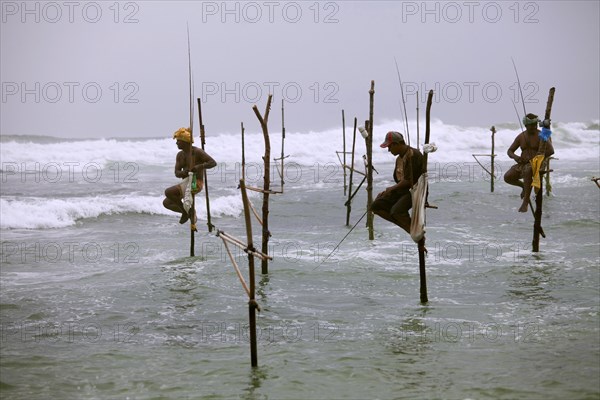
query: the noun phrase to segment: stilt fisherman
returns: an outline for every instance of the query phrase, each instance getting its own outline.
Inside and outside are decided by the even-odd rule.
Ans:
[[[408,212],[412,205],[412,198],[410,190],[422,174],[424,157],[420,151],[407,145],[402,134],[394,131],[391,131],[386,134],[385,141],[379,146],[382,148],[387,148],[392,155],[397,156],[395,166],[393,177],[395,184],[387,188],[382,192],[378,194],[371,207],[373,213],[397,225],[410,234],[411,228],[411,218]]]
[[[191,134],[189,128],[180,128],[174,133],[173,137],[176,141],[177,148],[180,149],[176,157],[174,172],[176,177],[183,179],[181,183],[170,187],[165,190],[165,198],[163,202],[164,207],[177,213],[181,213],[181,217],[179,223],[183,224],[191,218],[193,222],[197,218],[193,214],[193,208],[186,210],[182,201],[188,184],[192,184],[191,191],[192,195],[194,195],[202,190],[203,184],[204,170],[214,168],[216,164],[215,160],[203,150],[192,145]],[[189,172],[193,172],[192,178],[192,182],[189,182],[190,178]],[[189,159],[191,153],[192,159],[192,163]],[[190,170],[189,168],[190,164],[194,167]]]
[[[505,173],[504,178],[506,183],[522,188],[521,195],[522,203],[518,211],[523,213],[528,211],[528,207],[530,200],[531,190],[534,179],[534,172],[532,168],[532,161],[537,155],[541,140],[546,140],[545,152],[543,155],[546,159],[554,154],[551,138],[544,136],[544,132],[549,132],[550,125],[549,121],[543,121],[542,126],[544,128],[541,132],[538,128],[539,119],[537,115],[529,113],[523,119],[525,130],[517,136],[507,151],[508,156],[517,162]],[[521,150],[520,156],[516,155],[515,151],[520,148]]]

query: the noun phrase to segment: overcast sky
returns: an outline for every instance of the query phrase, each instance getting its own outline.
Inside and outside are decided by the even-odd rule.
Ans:
[[[436,91],[431,116],[449,124],[484,127],[517,120],[512,101],[516,101],[520,115],[523,109],[511,60],[516,62],[528,112],[543,114],[549,87],[557,87],[552,120],[565,122],[598,120],[600,106],[599,1],[468,1],[446,2],[398,1],[263,1],[249,2],[195,1],[70,2],[2,1],[1,46],[1,133],[83,137],[149,137],[170,136],[179,127],[189,125],[188,57],[186,23],[189,23],[195,98],[203,99],[203,116],[208,135],[239,131],[242,121],[249,132],[260,129],[251,107],[256,104],[263,113],[269,91],[275,96],[269,126],[274,133],[281,130],[281,99],[285,100],[286,131],[291,132],[321,131],[341,125],[341,109],[345,110],[348,126],[355,116],[361,122],[368,118],[370,81],[375,80],[375,122],[401,118],[401,95],[394,59],[398,60],[409,118],[415,119],[418,92],[423,117],[427,90]]]

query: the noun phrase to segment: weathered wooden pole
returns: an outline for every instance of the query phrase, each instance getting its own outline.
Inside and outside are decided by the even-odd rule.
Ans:
[[[252,227],[249,208],[249,201],[247,195],[245,184],[243,179],[240,180],[240,185],[244,207],[244,212],[247,236],[249,271],[249,300],[248,304],[249,308],[249,329],[251,358],[251,366],[255,368],[258,364],[257,357],[256,315],[256,310],[258,309],[258,305],[255,299],[255,282],[254,259],[252,252],[255,252],[252,235]]]
[[[420,282],[420,299],[421,303],[427,303],[428,301],[426,277],[425,250],[425,235],[418,243],[419,262]],[[433,95],[433,90],[430,90],[428,95],[426,109],[426,121],[425,144],[429,144],[430,136],[430,113]],[[428,153],[424,151],[423,162],[423,173],[427,173]],[[427,201],[426,206],[427,208]]]
[[[285,124],[284,103],[284,99],[282,99],[281,104],[282,131],[281,144],[281,154],[280,158],[275,158],[274,160],[276,164],[276,168],[280,177],[280,182],[281,190],[276,192],[272,190],[272,193],[282,194],[284,191],[284,187],[285,183],[284,176],[285,171],[284,162],[285,158],[288,158],[284,155],[285,143]],[[281,161],[281,166],[280,168],[276,162]]]
[[[344,196],[346,195],[347,191],[347,183],[346,162],[346,146],[345,125],[345,116],[343,108],[342,110],[342,119],[343,141],[343,169],[344,191]]]
[[[241,139],[242,151],[241,170],[241,179],[245,179],[245,151],[244,132],[244,126],[242,121],[241,123]]]
[[[494,170],[495,152],[495,136],[496,130],[494,125],[490,129],[492,133],[491,138],[491,175],[491,191],[493,194],[494,190],[494,184],[495,174]]]
[[[540,178],[540,188],[535,191],[536,195],[535,201],[536,207],[534,215],[534,227],[532,245],[532,252],[539,252],[539,240],[542,233],[541,224],[543,200],[543,179]],[[553,86],[549,91],[549,93],[545,113],[544,120],[550,120],[553,101],[554,97],[555,89]],[[545,155],[547,141],[541,139],[538,149],[537,155]],[[548,169],[543,162],[539,172],[541,174],[545,171],[541,170],[544,168]],[[548,140],[552,140],[549,137]]]
[[[353,174],[354,170],[355,152],[356,135],[357,125],[357,119],[355,116],[354,120],[353,137],[352,147],[351,164],[349,180],[348,193],[348,200],[346,203],[347,208],[346,221],[346,226],[349,226],[349,222],[351,210],[352,190]],[[344,164],[344,170],[346,169]]]
[[[207,173],[205,168],[203,174],[205,195],[207,214],[207,220],[208,232],[212,232],[214,226],[211,221],[210,205],[209,198],[209,191],[207,179]],[[205,130],[203,122],[201,104],[201,99],[197,97],[197,101],[199,113],[199,124],[200,130],[201,146],[202,150],[205,150]]]
[[[193,99],[193,82],[192,75],[191,52],[189,29],[189,24],[187,27],[188,51],[188,67],[189,89],[190,122],[189,126],[190,134],[190,140],[188,158],[188,167],[189,171],[192,171],[194,166],[193,147],[194,138],[193,133],[194,108]],[[190,217],[190,257],[195,257],[195,231],[197,230],[196,226],[195,197],[192,191],[192,201],[190,208],[187,211]],[[192,175],[188,175],[188,187],[193,191],[192,184]]]
[[[548,171],[545,176],[546,184],[546,195],[549,197],[551,195],[552,187],[550,180],[550,160],[555,158],[553,157],[549,157],[547,160],[547,171]]]
[[[419,94],[417,89],[416,96],[416,100],[417,104],[416,111],[416,120],[417,140],[417,145],[416,147],[419,151],[420,149],[420,142],[419,123]]]
[[[253,106],[254,112],[260,122],[263,133],[265,145],[265,153],[263,157],[264,163],[264,173],[263,188],[262,223],[263,221],[262,232],[262,251],[264,254],[268,254],[268,244],[270,233],[268,229],[269,200],[270,190],[270,142],[268,128],[268,119],[271,106],[272,94],[269,94],[265,111],[264,118],[260,113],[256,105]],[[261,271],[264,275],[268,273],[268,260],[263,259],[261,263]]]
[[[368,127],[365,127],[368,134],[366,139],[367,155],[367,224],[369,235],[369,240],[374,240],[374,229],[373,227],[374,215],[371,210],[371,206],[373,201],[373,178],[372,155],[373,129],[373,124],[374,92],[374,79],[371,82],[371,87],[369,91],[370,102],[369,113]]]

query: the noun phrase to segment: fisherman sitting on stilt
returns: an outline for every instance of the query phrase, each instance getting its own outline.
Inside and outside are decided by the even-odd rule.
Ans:
[[[411,218],[408,212],[412,205],[412,198],[410,190],[422,174],[424,157],[420,151],[407,145],[402,134],[394,131],[389,131],[386,135],[385,141],[379,146],[382,148],[387,148],[390,153],[397,157],[393,177],[396,184],[387,188],[382,192],[378,194],[371,207],[371,211],[375,214],[397,225],[410,234],[411,232]],[[419,242],[419,246],[424,246],[424,240]]]
[[[193,223],[196,219],[193,207],[189,208],[189,213],[184,207],[183,200],[190,178],[189,172],[193,172],[191,192],[194,195],[202,190],[203,186],[204,170],[212,168],[216,166],[215,160],[203,150],[192,145],[191,134],[189,128],[181,128],[174,133],[173,138],[176,139],[176,145],[180,150],[177,155],[174,172],[176,177],[184,179],[181,183],[170,187],[165,190],[165,198],[163,202],[164,207],[177,213],[181,213],[180,224],[184,223],[191,218]],[[189,165],[193,165],[192,170],[188,169]],[[189,160],[191,154],[193,162]]]
[[[536,157],[540,143],[540,135],[541,131],[538,128],[538,116],[530,113],[523,118],[525,130],[518,135],[507,151],[508,156],[518,163],[512,166],[504,175],[504,179],[506,183],[522,188],[521,197],[523,200],[519,212],[527,212],[530,199],[533,177],[533,173],[531,161]],[[544,157],[547,158],[554,154],[554,151],[551,139],[548,139],[546,144]],[[514,152],[521,147],[521,155],[517,156]]]

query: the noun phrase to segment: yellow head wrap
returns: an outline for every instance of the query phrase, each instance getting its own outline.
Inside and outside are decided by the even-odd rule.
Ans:
[[[174,133],[173,138],[174,139],[184,141],[188,143],[192,143],[191,138],[191,133],[189,129],[190,128],[180,128]]]

